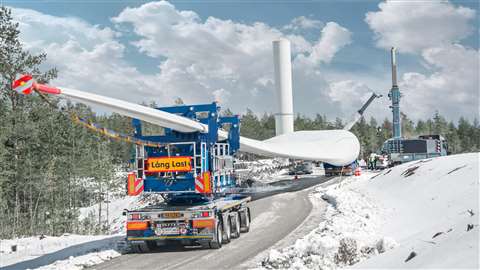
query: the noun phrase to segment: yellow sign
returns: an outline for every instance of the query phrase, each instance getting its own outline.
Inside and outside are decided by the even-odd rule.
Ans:
[[[176,157],[169,157],[147,158],[147,172],[182,172],[191,171],[192,167],[191,163],[192,157],[182,156]]]

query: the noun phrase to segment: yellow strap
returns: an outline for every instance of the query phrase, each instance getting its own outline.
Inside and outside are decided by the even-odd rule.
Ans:
[[[133,143],[137,145],[142,145],[152,147],[160,147],[164,145],[154,142],[142,140],[123,134],[118,133],[114,132],[102,127],[97,127],[92,123],[82,119],[75,113],[71,111],[70,113],[70,117],[74,123],[80,124],[88,129],[99,133],[105,136],[113,139],[118,140],[124,141],[128,143]],[[57,106],[50,102],[46,96],[40,92],[36,91],[42,99],[44,101],[52,107],[58,110]]]

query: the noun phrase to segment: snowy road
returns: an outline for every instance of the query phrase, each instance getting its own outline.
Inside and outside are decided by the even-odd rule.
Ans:
[[[117,270],[126,269],[222,269],[242,268],[239,266],[248,261],[286,236],[301,224],[310,213],[312,206],[308,197],[309,191],[303,189],[322,183],[331,178],[321,177],[300,179],[290,183],[284,182],[287,191],[293,191],[270,196],[274,194],[253,195],[254,200],[250,205],[253,217],[250,232],[246,234],[217,250],[202,249],[190,247],[186,248],[179,247],[175,248],[170,247],[157,250],[151,253],[143,254],[128,254],[96,266],[92,269],[113,269]]]

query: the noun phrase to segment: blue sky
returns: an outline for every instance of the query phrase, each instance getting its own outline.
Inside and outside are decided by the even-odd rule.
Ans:
[[[209,102],[214,98],[238,112],[243,112],[248,107],[259,113],[275,111],[270,48],[271,40],[279,36],[298,39],[292,42],[294,63],[294,90],[295,112],[311,115],[317,113],[346,118],[355,111],[371,89],[386,94],[390,86],[388,48],[385,44],[394,41],[399,48],[399,70],[404,98],[404,111],[412,118],[430,117],[436,110],[453,120],[462,115],[472,118],[478,114],[478,76],[471,78],[470,72],[478,71],[479,10],[477,1],[423,2],[409,2],[385,3],[378,1],[174,1],[167,3],[140,1],[2,1],[15,9],[26,30],[23,37],[29,49],[46,51],[52,59],[49,64],[59,67],[60,75],[58,82],[99,93],[138,101],[156,100],[159,104],[167,104],[178,95],[188,102]],[[113,69],[117,66],[124,71],[91,68],[83,70],[87,63],[77,68],[60,61],[75,52],[87,57],[89,63],[97,67],[105,62]],[[117,83],[111,84],[117,91],[106,85],[78,81],[82,78],[79,74],[90,77],[88,70],[96,77],[103,72],[112,73],[112,80],[118,81],[127,76],[131,81],[124,85]],[[381,118],[390,116],[386,99],[371,108],[368,115]],[[249,65],[233,55],[235,51],[251,57],[250,61],[260,62],[255,72],[249,70]],[[50,21],[58,20],[69,27],[21,16],[35,11],[35,17],[48,16]],[[315,22],[314,26],[291,28],[296,18],[303,22]],[[113,49],[116,53],[111,63],[99,48]],[[151,84],[143,85],[143,79],[159,82],[153,87],[160,89],[150,92]],[[100,39],[91,36],[80,37],[91,28]],[[227,51],[215,51],[215,47],[201,46],[208,44],[226,47]],[[200,32],[213,35],[211,43],[204,39]],[[437,94],[453,96],[454,105]],[[216,38],[217,31],[228,31],[228,35]],[[238,45],[238,38],[255,40]],[[463,59],[470,59],[467,66],[457,66]],[[199,46],[185,44],[185,36]],[[462,76],[471,79],[470,83],[460,83]],[[53,33],[47,37],[35,33],[45,31]],[[212,70],[213,75],[204,73],[207,65]],[[325,48],[332,49],[333,55],[325,55]],[[316,57],[313,52],[315,48],[323,50]],[[372,12],[372,20],[368,22],[365,15]],[[208,59],[226,61],[221,63],[210,63]],[[251,51],[252,46],[258,46],[259,52]],[[139,81],[144,90],[135,89]],[[331,40],[326,38],[327,32],[334,36]],[[453,77],[451,69],[461,73]],[[417,16],[408,10],[420,11]],[[184,60],[183,52],[191,57]],[[396,17],[403,19],[396,25]],[[257,28],[257,22],[265,25]],[[172,32],[164,29],[179,29]]]

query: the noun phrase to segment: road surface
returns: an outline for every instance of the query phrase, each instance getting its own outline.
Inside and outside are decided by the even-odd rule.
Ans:
[[[321,176],[305,178],[293,181],[283,181],[272,184],[281,187],[267,192],[252,194],[253,201],[249,204],[253,218],[250,231],[237,239],[217,250],[207,249],[196,247],[162,247],[150,253],[142,254],[127,254],[93,267],[92,269],[110,269],[114,270],[133,269],[161,269],[166,270],[173,269],[177,270],[184,269],[239,269],[241,265],[254,257],[261,252],[267,249],[286,236],[301,224],[309,214],[312,208],[308,195],[309,191],[303,189],[325,182],[331,178]]]

